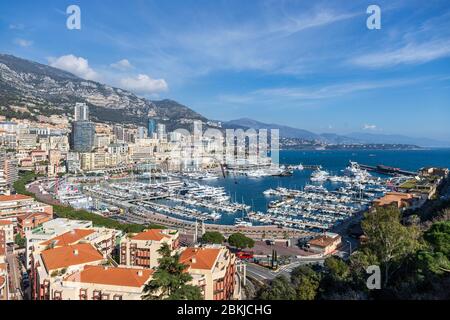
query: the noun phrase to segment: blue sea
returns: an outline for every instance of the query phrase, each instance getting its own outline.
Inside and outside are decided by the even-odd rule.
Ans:
[[[361,164],[372,165],[377,165],[381,164],[399,168],[410,171],[416,171],[421,168],[427,166],[450,167],[450,149],[432,149],[430,150],[388,150],[328,151],[316,151],[290,150],[280,151],[280,163],[287,165],[320,165],[326,170],[333,174],[341,174],[341,170],[347,167],[350,160],[355,161]],[[233,201],[242,202],[252,206],[253,210],[261,211],[265,211],[269,202],[273,199],[264,196],[263,191],[272,188],[282,187],[300,189],[310,183],[309,178],[312,172],[311,170],[304,170],[302,171],[295,171],[293,175],[288,177],[274,177],[252,178],[240,176],[202,182],[209,185],[218,186],[223,186],[232,198]],[[230,214],[223,214],[221,219],[215,223],[226,224],[233,224],[236,215]]]

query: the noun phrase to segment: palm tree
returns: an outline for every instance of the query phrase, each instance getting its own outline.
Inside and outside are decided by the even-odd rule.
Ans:
[[[171,250],[168,244],[164,243],[158,251],[161,256],[158,260],[159,266],[153,274],[152,280],[145,286],[142,298],[146,300],[202,300],[203,296],[199,287],[187,284],[192,280],[192,276],[186,272],[187,266],[179,261],[180,257],[179,253],[172,254]]]

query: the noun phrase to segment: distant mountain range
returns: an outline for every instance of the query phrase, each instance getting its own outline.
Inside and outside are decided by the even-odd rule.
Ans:
[[[313,140],[331,144],[400,144],[415,145],[423,147],[450,147],[450,142],[445,142],[427,138],[417,138],[400,135],[377,134],[371,133],[357,132],[344,135],[329,133],[318,134],[302,129],[276,124],[269,124],[246,118],[232,120],[225,123],[227,127],[237,126],[236,127],[260,129],[278,129],[281,137],[308,140]]]

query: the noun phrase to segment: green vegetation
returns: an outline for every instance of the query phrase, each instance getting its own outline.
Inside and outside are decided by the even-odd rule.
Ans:
[[[62,218],[81,220],[92,221],[93,225],[99,227],[103,227],[121,230],[127,233],[135,233],[143,231],[144,229],[157,228],[164,228],[163,226],[151,224],[152,225],[127,224],[121,223],[115,220],[98,215],[85,210],[78,210],[68,206],[58,205],[52,205],[55,215]],[[33,193],[27,191],[25,186],[36,179],[38,176],[32,172],[27,172],[22,174],[19,180],[14,183],[14,189],[18,193],[35,197]]]
[[[230,245],[240,249],[249,248],[253,248],[255,241],[241,233],[234,233],[229,236],[228,241]]]
[[[26,239],[23,237],[22,237],[20,233],[17,233],[14,239],[14,243],[20,248],[24,248],[26,245]]]
[[[148,300],[202,300],[203,298],[201,291],[199,287],[187,284],[192,280],[192,276],[188,273],[184,271],[188,266],[179,262],[180,254],[178,253],[172,254],[171,250],[168,244],[164,243],[158,251],[161,255],[161,259],[158,259],[159,266],[153,274],[152,280],[145,286],[144,291],[143,299]]]
[[[221,244],[225,241],[225,237],[219,232],[215,231],[212,231],[208,232],[204,232],[206,233],[202,236],[201,241],[202,243],[215,244]]]
[[[417,181],[415,180],[409,180],[405,182],[401,185],[400,184],[400,188],[405,189],[414,189],[416,187],[417,183]]]
[[[258,293],[257,298],[264,299],[297,299],[301,300],[322,299],[414,299],[450,299],[450,221],[441,221],[433,223],[426,231],[421,232],[416,223],[403,224],[403,217],[396,207],[383,207],[366,214],[362,222],[362,228],[367,239],[355,253],[347,260],[335,257],[330,257],[325,260],[323,265],[301,266],[293,270],[290,279],[275,278],[270,284],[264,286]],[[381,290],[368,290],[366,283],[367,279],[371,275],[366,272],[367,266],[378,265],[381,270]]]

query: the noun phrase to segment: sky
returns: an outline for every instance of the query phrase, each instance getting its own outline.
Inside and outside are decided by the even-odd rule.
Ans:
[[[80,1],[71,0],[24,1],[2,0],[0,4],[0,51],[67,70],[81,77],[129,90],[141,96],[153,99],[174,99],[211,119],[228,120],[246,117],[265,122],[287,125],[322,133],[336,133],[365,132],[381,134],[400,134],[450,141],[450,2],[446,0],[417,1],[413,0],[367,1],[239,0],[175,0],[157,1],[143,0],[109,1],[98,0]],[[81,12],[81,30],[69,30],[66,25],[69,15],[66,11],[70,5],[78,5]],[[368,29],[366,22],[370,15],[366,9],[373,3],[381,8],[381,29]]]

